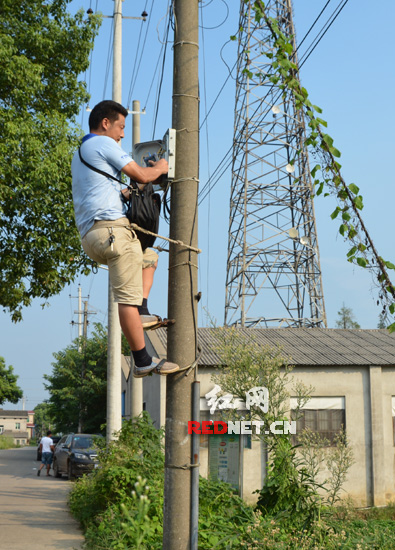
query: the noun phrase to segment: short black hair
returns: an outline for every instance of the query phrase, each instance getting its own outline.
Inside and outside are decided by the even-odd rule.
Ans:
[[[52,431],[50,430],[47,431],[47,436],[51,435],[52,433]]]
[[[114,101],[110,100],[104,100],[97,104],[92,110],[89,117],[89,126],[90,130],[97,130],[101,122],[104,118],[108,118],[112,122],[117,121],[120,115],[124,115],[125,119],[128,114],[128,110],[120,104]]]

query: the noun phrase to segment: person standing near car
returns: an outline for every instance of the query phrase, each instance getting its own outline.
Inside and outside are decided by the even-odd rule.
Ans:
[[[50,476],[50,473],[49,473],[53,458],[54,446],[53,441],[51,437],[52,433],[49,429],[46,436],[43,437],[40,442],[40,449],[42,457],[41,459],[41,463],[40,467],[37,472],[37,476],[40,476],[42,468],[43,469],[45,465],[47,469],[47,476]]]

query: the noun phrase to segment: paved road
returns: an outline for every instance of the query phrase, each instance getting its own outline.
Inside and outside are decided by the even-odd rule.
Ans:
[[[57,479],[53,477],[46,477],[46,473],[43,469],[40,478],[36,474],[40,463],[36,461],[36,449],[32,447],[26,447],[20,449],[0,450],[0,550],[80,550],[84,539],[76,521],[69,514],[67,506],[67,495],[72,483],[65,478]]]

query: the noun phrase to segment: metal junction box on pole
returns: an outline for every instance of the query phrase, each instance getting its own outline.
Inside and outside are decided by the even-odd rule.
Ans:
[[[176,134],[176,130],[169,128],[161,140],[156,140],[134,144],[132,155],[134,160],[142,167],[147,167],[150,160],[157,161],[163,158],[168,162],[169,166],[167,177],[168,180],[173,180],[175,176],[175,154]]]

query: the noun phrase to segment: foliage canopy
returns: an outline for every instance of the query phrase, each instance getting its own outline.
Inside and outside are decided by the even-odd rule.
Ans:
[[[3,357],[0,357],[0,406],[6,401],[8,401],[15,404],[22,398],[23,394],[22,390],[17,386],[17,382],[18,376],[14,374],[12,366],[6,367],[5,361]]]
[[[54,354],[56,362],[52,364],[53,368],[52,375],[44,375],[48,383],[44,385],[50,394],[47,413],[53,421],[57,432],[77,432],[80,418],[83,430],[88,433],[95,433],[100,432],[102,424],[106,422],[106,391],[107,385],[106,381],[107,365],[107,333],[100,324],[96,324],[92,337],[85,340],[82,353],[78,351],[78,339],[64,350]]]
[[[0,167],[0,234],[2,245],[0,260],[0,304],[11,313],[13,322],[22,319],[21,310],[36,297],[46,299],[58,293],[81,271],[87,270],[73,216],[70,162],[81,134],[74,124],[81,105],[88,99],[85,83],[79,80],[79,75],[89,67],[89,56],[100,21],[96,15],[85,20],[82,10],[73,16],[66,10],[71,0],[54,0],[50,2],[13,0],[3,0],[1,4],[0,35]]]

